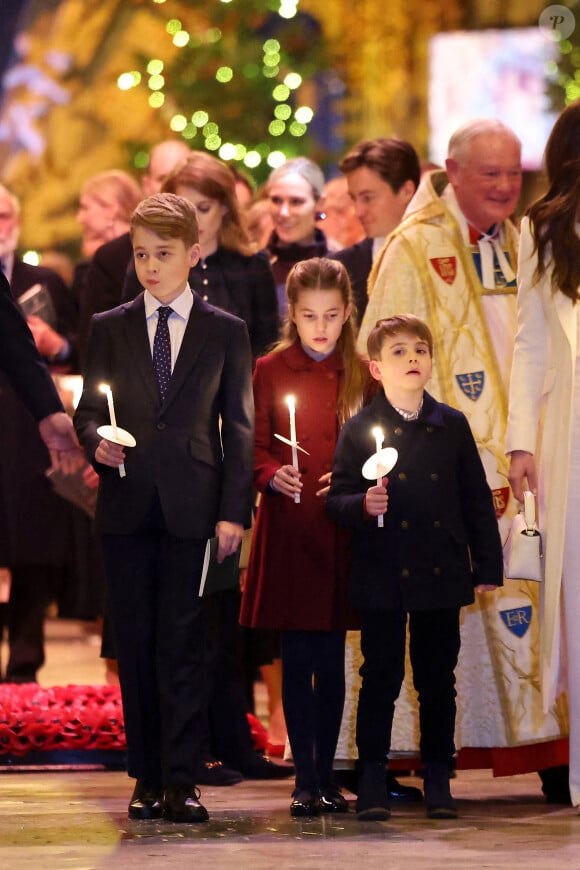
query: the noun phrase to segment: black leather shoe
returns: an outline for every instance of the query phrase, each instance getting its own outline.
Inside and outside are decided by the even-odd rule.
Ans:
[[[394,801],[415,802],[421,802],[423,799],[423,794],[419,788],[411,786],[406,786],[399,782],[393,774],[387,771],[387,785],[390,799]]]
[[[293,765],[287,765],[277,764],[262,755],[255,753],[253,758],[249,759],[248,762],[240,766],[241,771],[245,779],[254,780],[271,780],[284,779],[294,775],[295,771]]]
[[[295,790],[292,795],[293,799],[290,808],[290,815],[293,817],[311,817],[319,815],[320,811],[320,804],[318,798],[313,795],[310,791],[304,790]]]
[[[329,786],[320,789],[319,797],[320,809],[322,813],[348,813],[348,803],[346,799],[338,788],[334,786]]]
[[[156,819],[161,817],[162,811],[162,801],[163,793],[161,788],[154,788],[148,787],[142,780],[137,780],[131,800],[128,807],[128,815],[130,819],[143,820]]]
[[[237,784],[243,781],[244,777],[241,772],[226,767],[221,761],[214,760],[212,761],[207,761],[200,766],[196,778],[198,783],[216,787],[229,786]]]
[[[207,810],[200,802],[201,791],[194,786],[184,785],[173,785],[166,787],[163,804],[163,818],[169,821],[180,823],[198,823],[208,821],[209,817]]]

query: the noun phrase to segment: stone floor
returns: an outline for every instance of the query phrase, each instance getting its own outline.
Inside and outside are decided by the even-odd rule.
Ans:
[[[494,780],[489,771],[460,771],[451,788],[459,801],[460,817],[457,821],[427,821],[422,805],[397,806],[389,822],[360,824],[353,813],[310,820],[292,820],[287,813],[292,782],[246,783],[224,789],[203,789],[203,800],[210,813],[210,823],[194,826],[152,822],[129,822],[125,811],[132,786],[124,772],[79,769],[71,771],[53,770],[0,773],[0,869],[7,870],[127,870],[131,868],[191,868],[195,870],[263,870],[291,868],[310,870],[350,867],[389,870],[476,870],[480,868],[542,870],[580,870],[580,818],[572,808],[545,805],[535,774]],[[42,685],[102,682],[103,668],[98,659],[98,648],[78,625],[50,622],[47,663],[41,675]]]

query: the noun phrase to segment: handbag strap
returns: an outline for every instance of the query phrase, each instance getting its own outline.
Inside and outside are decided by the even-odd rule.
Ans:
[[[531,535],[537,531],[536,520],[536,507],[534,494],[529,490],[524,492],[524,504],[523,513],[526,526],[526,534]]]

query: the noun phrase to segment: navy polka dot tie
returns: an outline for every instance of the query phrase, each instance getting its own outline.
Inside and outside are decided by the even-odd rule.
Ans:
[[[171,347],[169,330],[168,325],[168,319],[173,310],[170,306],[162,306],[158,308],[158,321],[154,338],[153,349],[153,364],[160,397],[162,402],[165,398],[171,375]]]

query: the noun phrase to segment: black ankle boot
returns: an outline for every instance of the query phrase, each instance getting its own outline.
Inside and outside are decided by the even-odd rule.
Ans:
[[[361,762],[359,771],[358,794],[356,805],[357,818],[362,821],[386,821],[390,816],[389,794],[386,782],[386,768],[384,762]]]
[[[428,818],[438,819],[451,818],[456,818],[458,814],[456,804],[450,792],[449,779],[449,764],[442,762],[429,762],[424,764],[424,794]]]

